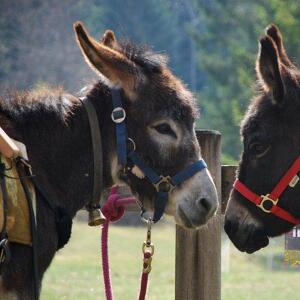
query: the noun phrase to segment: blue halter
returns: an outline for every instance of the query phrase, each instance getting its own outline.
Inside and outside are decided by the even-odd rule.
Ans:
[[[161,219],[168,201],[169,194],[174,188],[205,168],[207,168],[206,162],[202,159],[195,162],[182,171],[173,176],[167,176],[159,175],[141,159],[134,149],[128,153],[127,150],[127,142],[128,138],[126,125],[125,121],[126,117],[126,113],[123,107],[119,89],[113,88],[111,90],[113,105],[113,110],[111,116],[112,119],[115,124],[116,132],[118,163],[125,167],[128,161],[129,160],[143,172],[145,176],[152,184],[156,190],[157,194],[154,205],[154,214],[152,220],[155,223]]]

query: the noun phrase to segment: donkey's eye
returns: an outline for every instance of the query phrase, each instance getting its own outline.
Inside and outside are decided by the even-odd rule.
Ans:
[[[176,134],[172,129],[169,124],[165,123],[160,124],[152,127],[158,132],[158,133],[166,135],[170,135],[174,137],[175,138],[177,138]]]
[[[249,149],[252,155],[254,155],[259,158],[266,154],[270,147],[269,145],[256,142],[250,144]]]

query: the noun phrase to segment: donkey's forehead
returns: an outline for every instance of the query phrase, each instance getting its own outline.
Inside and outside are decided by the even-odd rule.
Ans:
[[[165,67],[163,67],[160,74],[157,75],[153,80],[154,85],[156,86],[162,96],[160,102],[162,101],[165,107],[169,107],[171,110],[175,110],[182,111],[182,113],[188,117],[195,118],[198,116],[197,102],[194,96],[177,77],[175,77],[169,69]]]
[[[158,75],[149,77],[148,82],[140,88],[136,103],[136,107],[141,111],[147,111],[148,118],[159,117],[171,117],[172,119],[189,123],[193,123],[198,115],[198,110],[196,105],[196,101],[192,93],[187,90],[181,82],[168,71],[164,71]]]
[[[265,94],[253,100],[242,122],[241,129],[241,133],[243,137],[249,139],[253,137],[260,137],[271,138],[272,136],[280,134],[282,128],[282,114],[279,108],[273,104],[269,95]]]
[[[134,106],[140,110],[146,112],[145,118],[153,116],[152,112],[158,115],[167,116],[180,121],[193,122],[198,115],[198,110],[196,105],[196,101],[193,95],[178,78],[173,75],[171,71],[167,67],[167,56],[163,54],[154,52],[146,46],[142,45],[137,45],[131,42],[125,41],[120,41],[120,51],[136,64],[140,67],[146,78],[137,88],[136,99]]]

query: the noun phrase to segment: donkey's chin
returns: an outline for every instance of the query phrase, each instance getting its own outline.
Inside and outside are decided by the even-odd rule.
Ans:
[[[197,212],[197,214],[193,213],[191,214],[187,211],[183,207],[179,205],[176,212],[175,216],[175,220],[176,224],[188,229],[195,229],[199,228],[207,223],[211,216],[209,216],[205,213]]]
[[[247,254],[251,254],[258,251],[263,248],[267,247],[269,243],[269,238],[266,236],[261,236],[254,239],[248,239],[247,243],[245,244],[240,244],[234,243],[234,244],[238,249],[239,251],[249,253]]]
[[[224,227],[225,231],[230,239],[238,250],[242,252],[247,252],[245,253],[251,254],[265,247],[269,244],[269,238],[265,231],[261,228],[253,224],[250,224],[234,222],[225,219],[225,223]]]

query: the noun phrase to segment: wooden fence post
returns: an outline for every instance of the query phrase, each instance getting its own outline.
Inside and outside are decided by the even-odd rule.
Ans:
[[[207,225],[198,230],[186,230],[177,225],[176,228],[176,275],[175,300],[221,300],[221,219],[220,215],[221,211],[221,204],[218,214],[209,221]],[[221,150],[221,133],[214,131],[202,130],[197,132],[197,136],[201,147],[202,155],[206,162],[211,173],[217,188],[219,199],[221,199],[221,166],[220,162]]]
[[[222,193],[221,200],[221,210],[222,214],[224,214],[226,209],[228,200],[233,183],[235,179],[235,175],[237,167],[236,165],[222,165],[221,176],[221,189]]]

